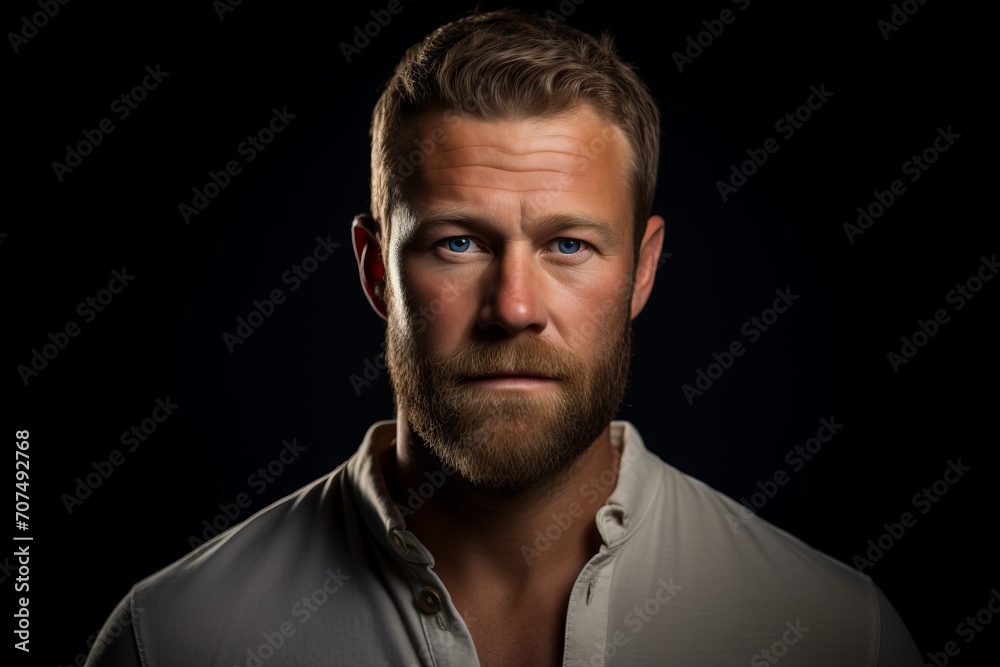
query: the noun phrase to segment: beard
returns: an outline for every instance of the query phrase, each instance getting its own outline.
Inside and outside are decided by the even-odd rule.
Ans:
[[[534,488],[565,471],[586,452],[615,416],[627,386],[632,347],[632,328],[626,298],[609,312],[602,310],[582,328],[595,337],[589,360],[534,334],[492,338],[476,341],[447,354],[429,354],[426,337],[409,330],[406,322],[419,322],[412,306],[407,313],[393,311],[406,306],[392,293],[391,280],[387,280],[387,365],[397,404],[413,430],[441,463],[452,468],[473,485],[497,492],[521,492]],[[557,386],[531,391],[498,391],[465,385],[462,381],[472,377],[514,372],[541,375],[557,379]]]

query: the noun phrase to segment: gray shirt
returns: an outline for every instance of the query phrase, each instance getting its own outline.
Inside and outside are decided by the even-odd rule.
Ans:
[[[434,557],[406,527],[405,519],[448,480],[444,472],[430,474],[397,505],[387,492],[378,457],[395,438],[395,421],[380,421],[371,426],[358,452],[335,470],[193,550],[188,555],[135,585],[108,619],[86,665],[263,667],[321,665],[470,667],[479,664],[469,627],[476,619],[461,617],[434,569]],[[736,502],[670,466],[648,451],[631,423],[614,420],[610,433],[622,456],[616,486],[595,520],[604,544],[581,571],[572,590],[565,626],[564,666],[633,665],[742,665],[921,666],[921,658],[900,617],[869,577],[825,555],[747,511]],[[575,518],[572,504],[520,550],[527,561],[545,558],[548,547]],[[580,505],[615,482],[613,471],[580,484]]]

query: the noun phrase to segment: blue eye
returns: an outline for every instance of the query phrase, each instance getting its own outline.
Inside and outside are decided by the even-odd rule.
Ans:
[[[446,241],[446,247],[450,250],[457,253],[463,253],[468,250],[471,244],[469,237],[454,237]]]
[[[580,251],[582,245],[581,241],[574,239],[560,239],[558,242],[559,251],[565,254],[574,254]]]

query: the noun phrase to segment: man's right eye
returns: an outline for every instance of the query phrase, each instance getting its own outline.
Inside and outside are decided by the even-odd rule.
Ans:
[[[471,245],[471,240],[467,237],[456,237],[446,240],[446,247],[450,250],[461,253],[466,251]]]
[[[460,254],[465,253],[471,248],[478,248],[479,246],[470,237],[464,236],[457,236],[445,239],[440,242],[441,246],[452,252]]]

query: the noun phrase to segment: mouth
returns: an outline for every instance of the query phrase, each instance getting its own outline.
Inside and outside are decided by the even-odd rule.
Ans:
[[[528,370],[515,370],[511,371],[500,371],[471,376],[464,377],[462,381],[473,381],[485,379],[502,378],[526,378],[546,380],[555,380],[557,378],[540,373]]]
[[[531,389],[557,383],[559,379],[530,371],[515,371],[507,372],[500,372],[466,377],[461,380],[459,384],[500,389],[517,389],[522,388]]]

